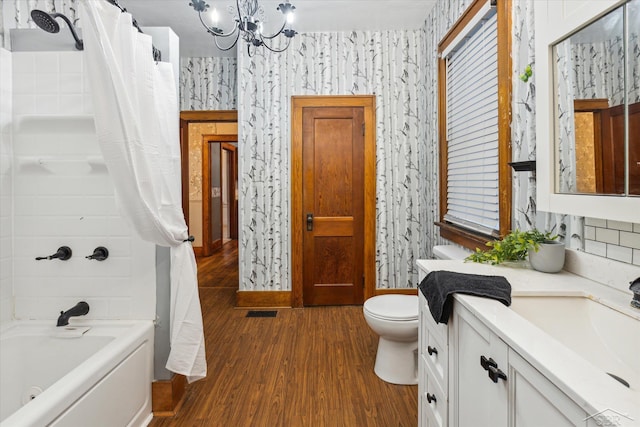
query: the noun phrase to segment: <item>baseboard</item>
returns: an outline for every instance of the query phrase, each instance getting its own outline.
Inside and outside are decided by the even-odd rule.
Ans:
[[[186,377],[182,375],[176,374],[169,380],[161,380],[152,382],[152,409],[154,417],[171,417],[177,414],[184,400],[186,392]]]
[[[276,308],[291,307],[291,291],[237,291],[236,296],[236,307],[241,308]],[[376,289],[375,295],[393,294],[410,295],[417,295],[417,289],[413,288],[401,288],[397,289]]]
[[[375,294],[376,295],[394,294],[409,295],[417,295],[417,289],[415,288],[399,288],[395,289],[389,288],[387,289],[376,289]]]
[[[291,291],[237,291],[236,296],[236,306],[243,308],[282,308],[284,307],[291,308]]]

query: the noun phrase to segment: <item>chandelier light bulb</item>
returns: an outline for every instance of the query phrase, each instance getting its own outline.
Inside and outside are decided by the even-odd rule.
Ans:
[[[214,7],[211,11],[209,16],[210,22],[211,22],[215,25],[218,24],[219,20],[219,15],[217,9]]]
[[[286,15],[286,20],[287,24],[292,24],[294,21],[294,15],[293,11],[289,11]]]

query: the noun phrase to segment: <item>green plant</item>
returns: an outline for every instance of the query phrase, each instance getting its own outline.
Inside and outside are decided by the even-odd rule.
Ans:
[[[524,71],[523,73],[519,75],[520,80],[521,80],[526,83],[529,79],[533,75],[531,66],[530,64],[526,66]]]
[[[499,264],[508,261],[520,261],[526,258],[528,251],[532,249],[537,252],[540,244],[557,239],[558,235],[551,235],[551,232],[544,233],[536,229],[528,231],[523,231],[515,230],[508,234],[501,240],[497,240],[486,243],[490,249],[484,251],[479,248],[465,259],[467,260],[480,263],[489,263],[493,265]]]

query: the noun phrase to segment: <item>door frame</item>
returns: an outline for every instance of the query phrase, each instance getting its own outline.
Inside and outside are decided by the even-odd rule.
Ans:
[[[188,127],[189,123],[205,123],[209,122],[224,123],[237,123],[238,114],[236,110],[201,110],[197,111],[180,111],[180,142],[181,164],[181,177],[182,205],[185,222],[189,228],[189,134]],[[204,249],[204,237],[203,239],[203,246],[194,248],[194,253],[198,256],[202,256]],[[203,238],[204,236],[204,228],[203,230]]]
[[[220,143],[220,150],[227,150],[235,153],[232,157],[233,161],[237,161],[237,156],[235,156],[236,148],[229,143],[238,141],[238,135],[228,134],[222,135],[203,135],[202,140],[202,185],[203,189],[202,194],[202,199],[203,237],[202,256],[209,256],[213,254],[213,251],[222,247],[222,238],[219,243],[212,242],[211,235],[212,230],[211,217],[211,207],[212,203],[211,188],[211,143]],[[237,226],[237,212],[232,208],[230,208],[230,229],[235,222],[237,228]],[[235,195],[235,178],[229,185],[228,191]],[[237,162],[232,169],[231,172],[235,177]],[[220,167],[220,182],[222,182],[222,167]],[[220,208],[222,219],[222,204]]]
[[[364,243],[364,300],[375,294],[376,272],[375,265],[376,213],[376,146],[375,95],[360,95],[348,96],[292,96],[291,101],[292,120],[291,195],[291,225],[292,245],[291,249],[292,275],[292,286],[291,303],[292,307],[303,307],[303,240],[304,216],[302,203],[303,187],[303,129],[302,125],[303,109],[310,107],[364,107],[364,115]]]
[[[181,161],[182,183],[182,202],[184,215],[187,226],[189,225],[189,162],[188,139],[189,141],[188,127],[188,123],[218,122],[237,122],[237,110],[204,110],[200,111],[180,111],[180,139]]]

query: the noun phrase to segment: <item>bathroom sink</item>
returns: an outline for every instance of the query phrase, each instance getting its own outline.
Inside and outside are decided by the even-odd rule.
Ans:
[[[629,383],[633,389],[640,390],[640,367],[638,363],[638,354],[640,354],[640,320],[585,296],[513,296],[511,309],[530,322],[605,372],[619,377]]]

